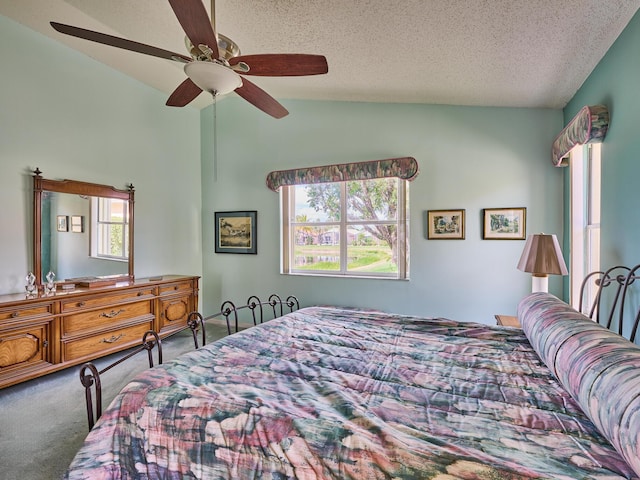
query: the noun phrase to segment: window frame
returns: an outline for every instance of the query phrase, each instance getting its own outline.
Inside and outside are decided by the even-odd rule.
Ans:
[[[93,258],[127,262],[129,261],[129,238],[128,240],[130,220],[127,200],[103,197],[91,197],[91,230],[90,241],[91,247],[90,256]],[[114,255],[101,253],[101,246],[105,244],[105,240],[103,236],[108,234],[111,225],[122,225],[122,255]],[[112,220],[106,221],[100,220],[100,209],[101,201],[109,204],[110,208],[112,203],[120,201],[123,205],[123,218],[122,222],[117,222]],[[108,226],[103,228],[100,226]]]
[[[327,183],[339,185],[341,193],[340,198],[340,220],[321,222],[296,222],[295,217],[295,188],[312,184],[282,186],[280,190],[281,232],[281,273],[286,275],[329,276],[334,276],[342,278],[365,278],[409,280],[409,181],[396,177],[387,177],[387,180],[392,179],[397,182],[397,204],[395,220],[350,220],[347,213],[346,188],[348,182],[365,182],[369,180],[353,180]],[[365,272],[349,271],[347,263],[348,238],[347,229],[353,226],[370,225],[384,225],[392,224],[396,226],[397,236],[397,272],[392,273],[378,272]],[[293,262],[295,239],[295,226],[310,225],[314,227],[339,226],[340,270],[317,270],[295,269]]]
[[[583,280],[589,273],[600,270],[600,260],[601,184],[601,171],[602,163],[600,143],[578,145],[571,150],[569,166],[570,184],[570,304],[579,311],[581,305],[580,290]],[[591,304],[597,292],[595,286],[590,284],[586,293],[586,303]]]

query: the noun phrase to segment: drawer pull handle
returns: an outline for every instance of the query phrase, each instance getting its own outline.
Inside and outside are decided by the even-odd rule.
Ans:
[[[81,307],[85,306],[85,302],[81,301],[83,302],[78,302],[77,305],[77,307]]]
[[[144,294],[145,293],[141,291],[139,292],[138,292],[137,296],[143,296]]]
[[[14,312],[11,314],[11,318],[15,318],[19,316],[21,314],[18,312]]]
[[[102,312],[100,315],[100,317],[111,318],[113,318],[126,311],[123,309],[121,309],[117,311],[113,310],[109,313]]]
[[[180,288],[178,286],[174,286],[174,290],[178,290]]]
[[[110,344],[116,342],[126,334],[122,333],[121,334],[117,336],[113,335],[108,339],[104,338],[98,343],[106,343]]]

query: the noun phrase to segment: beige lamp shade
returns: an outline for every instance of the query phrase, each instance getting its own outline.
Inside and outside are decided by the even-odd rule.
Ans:
[[[528,236],[524,249],[519,262],[517,268],[522,271],[531,273],[535,276],[546,276],[550,274],[557,275],[567,275],[568,272],[556,235],[547,235],[542,233]]]

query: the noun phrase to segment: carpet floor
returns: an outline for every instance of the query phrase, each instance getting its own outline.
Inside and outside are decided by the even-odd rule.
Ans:
[[[84,392],[79,376],[80,365],[17,385],[0,390],[0,480],[48,480],[61,478],[88,433]],[[103,407],[106,408],[118,392],[135,374],[149,368],[146,353],[142,352],[131,359],[107,371],[101,376],[103,389]],[[186,331],[163,341],[163,361],[166,362],[185,352],[192,351],[194,347],[190,332]],[[226,324],[206,322],[207,344],[227,335]],[[121,356],[122,352],[95,361],[97,368],[101,369]],[[154,362],[157,357],[154,352]]]

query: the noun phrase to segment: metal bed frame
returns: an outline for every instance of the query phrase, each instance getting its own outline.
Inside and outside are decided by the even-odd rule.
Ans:
[[[627,336],[633,344],[636,338],[638,327],[640,323],[640,308],[639,295],[640,279],[640,264],[630,268],[623,265],[617,265],[606,270],[592,272],[585,277],[580,287],[580,311],[596,322],[617,333],[622,336]],[[626,318],[632,318],[632,324],[629,333],[624,330]],[[592,299],[587,298],[590,285],[596,290]]]
[[[269,316],[265,314],[266,307],[270,305],[272,314],[271,318],[276,318],[285,314],[285,307],[289,308],[287,313],[300,309],[298,299],[291,295],[284,301],[276,294],[272,294],[267,301],[263,302],[256,296],[250,296],[246,304],[238,307],[232,301],[226,301],[222,303],[220,312],[205,318],[197,311],[191,312],[187,319],[187,325],[183,328],[166,336],[165,340],[187,329],[191,329],[195,350],[206,344],[205,321],[211,319],[224,316],[226,322],[228,334],[232,334],[230,319],[233,315],[233,322],[235,326],[235,332],[239,331],[238,312],[248,308],[251,314],[254,326],[263,323]],[[143,334],[140,345],[100,370],[96,366],[93,362],[88,362],[82,365],[80,371],[80,380],[85,390],[86,411],[89,431],[102,414],[102,386],[101,375],[143,351],[147,351],[148,356],[149,368],[154,367],[153,350],[157,349],[157,364],[161,365],[163,361],[162,352],[162,340],[155,330],[149,330]],[[201,344],[198,340],[199,331],[201,335]]]
[[[238,307],[231,301],[226,301],[222,303],[220,312],[206,318],[205,320],[220,317],[225,317],[228,334],[237,333],[239,330],[239,320],[238,313],[246,308],[250,310],[254,326],[264,323],[265,315],[263,307],[270,306],[272,310],[272,318],[276,318],[283,315],[285,306],[289,309],[289,313],[300,308],[298,299],[294,295],[288,296],[284,302],[277,294],[272,294],[267,301],[263,302],[256,296],[250,296],[245,305]],[[232,332],[230,320],[232,314],[235,332]]]

